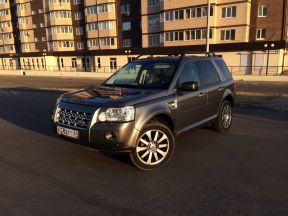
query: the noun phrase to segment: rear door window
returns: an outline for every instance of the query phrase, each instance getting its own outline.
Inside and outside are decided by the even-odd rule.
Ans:
[[[215,60],[215,62],[218,66],[222,72],[222,73],[225,78],[225,80],[231,80],[232,78],[231,74],[227,66],[223,60]]]
[[[199,71],[200,82],[202,86],[205,86],[215,84],[221,82],[220,76],[219,75],[214,66],[210,60],[201,60],[196,63]]]
[[[197,82],[200,87],[200,80],[198,72],[198,69],[195,62],[188,62],[183,65],[185,66],[183,66],[178,79],[178,85],[181,85],[186,82]]]

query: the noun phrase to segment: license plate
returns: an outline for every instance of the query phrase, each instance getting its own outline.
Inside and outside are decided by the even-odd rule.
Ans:
[[[58,135],[62,135],[70,138],[77,139],[79,138],[79,131],[66,128],[58,126],[57,127],[57,133]]]

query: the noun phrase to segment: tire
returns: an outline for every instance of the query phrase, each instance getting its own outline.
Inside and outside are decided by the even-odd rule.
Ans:
[[[213,128],[217,131],[222,132],[227,132],[231,128],[233,116],[232,113],[232,106],[230,102],[226,100],[222,103],[217,119],[216,119],[213,124]]]
[[[157,122],[149,123],[143,128],[138,137],[135,147],[130,154],[130,158],[135,166],[142,170],[154,170],[162,167],[168,163],[172,156],[174,151],[175,145],[174,137],[170,129],[165,125],[161,123]]]

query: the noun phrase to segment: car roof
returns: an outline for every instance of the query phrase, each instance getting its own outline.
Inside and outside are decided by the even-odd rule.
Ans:
[[[137,59],[132,62],[150,63],[179,63],[181,60],[186,61],[198,59],[199,60],[215,59],[216,60],[223,59],[219,56],[187,56],[182,59],[181,57],[177,56],[170,56],[166,57],[150,57],[142,59]]]

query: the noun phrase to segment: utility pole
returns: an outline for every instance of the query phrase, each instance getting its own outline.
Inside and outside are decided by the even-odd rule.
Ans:
[[[206,52],[209,53],[210,51],[210,46],[209,42],[210,34],[210,25],[209,21],[210,15],[210,9],[211,7],[210,0],[207,0],[207,17],[206,32]]]

